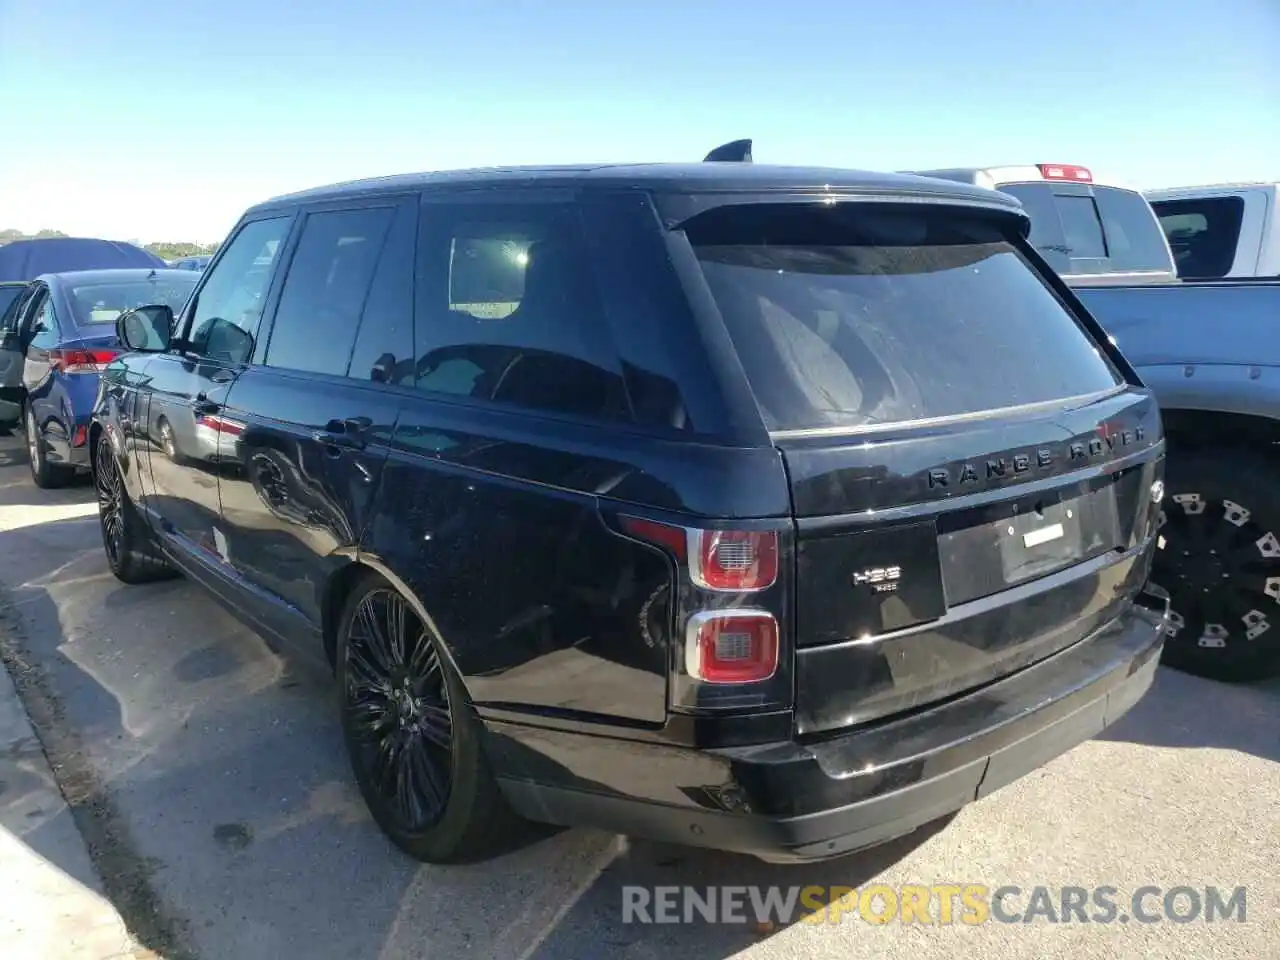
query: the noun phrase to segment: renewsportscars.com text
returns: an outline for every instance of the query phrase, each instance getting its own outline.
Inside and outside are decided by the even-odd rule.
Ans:
[[[850,920],[878,924],[975,925],[987,923],[1122,924],[1245,922],[1247,910],[1246,887],[1141,886],[1125,892],[1114,886],[1036,886],[1025,888],[1010,885],[995,887],[979,884],[888,885],[879,884],[862,887],[822,886],[621,887],[623,923],[660,924],[699,923],[838,923]]]

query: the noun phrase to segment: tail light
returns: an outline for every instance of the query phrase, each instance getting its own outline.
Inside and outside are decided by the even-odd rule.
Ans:
[[[121,352],[114,349],[55,349],[48,352],[48,362],[54,371],[66,374],[98,373],[104,370]]]
[[[217,433],[238,436],[244,432],[245,424],[219,416],[211,415],[202,415],[196,418],[197,425],[213,430]]]
[[[689,676],[701,682],[719,684],[756,683],[771,678],[777,670],[779,655],[779,628],[776,618],[768,611],[749,610],[703,611],[689,618],[685,641],[685,668]]]
[[[719,707],[785,707],[790,705],[790,672],[782,655],[785,638],[780,623],[786,600],[781,577],[784,542],[780,529],[706,529],[685,527],[624,515],[618,519],[625,534],[663,550],[675,561],[679,576],[674,637],[683,648],[673,660],[672,706],[678,710],[702,710]]]
[[[758,592],[773,586],[777,579],[779,564],[779,540],[777,531],[708,530],[678,527],[634,517],[623,517],[624,530],[636,537],[667,549],[686,567],[693,584],[702,589],[720,592]]]
[[[1045,179],[1056,180],[1065,180],[1079,182],[1092,182],[1093,178],[1090,169],[1078,165],[1058,164],[1038,164],[1037,166],[1041,174]]]

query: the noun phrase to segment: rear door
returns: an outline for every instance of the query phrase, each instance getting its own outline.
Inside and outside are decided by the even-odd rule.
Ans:
[[[819,210],[813,206],[719,208],[685,227],[768,427],[787,464],[797,522],[797,717],[800,733],[815,732],[883,717],[987,683],[1078,642],[1116,616],[1145,579],[1152,520],[1148,499],[1162,445],[1157,409],[1147,392],[1127,381],[1130,371],[1065,310],[1063,299],[1029,267],[1010,231],[1013,220],[982,218],[959,209],[913,210],[852,204]]]
[[[228,461],[220,476],[221,533],[227,560],[239,575],[265,593],[285,611],[319,630],[323,589],[335,567],[350,561],[377,490],[400,406],[399,398],[384,385],[413,369],[413,275],[418,206],[413,198],[382,198],[305,208],[270,328],[262,361],[246,368],[231,391],[221,416],[234,426],[234,438],[223,444]]]

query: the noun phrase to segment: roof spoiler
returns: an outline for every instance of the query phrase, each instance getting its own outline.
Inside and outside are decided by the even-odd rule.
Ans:
[[[703,162],[729,162],[752,163],[752,139],[740,139],[718,146],[706,155]]]

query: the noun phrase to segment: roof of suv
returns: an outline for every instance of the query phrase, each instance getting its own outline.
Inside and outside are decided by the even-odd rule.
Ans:
[[[1020,204],[989,190],[961,183],[906,174],[878,173],[835,168],[782,166],[729,162],[671,163],[503,167],[404,174],[343,182],[279,196],[254,206],[253,211],[303,201],[310,202],[444,186],[466,187],[497,184],[559,186],[627,187],[678,193],[734,192],[811,192],[896,194],[986,206],[998,206],[1020,213]]]

